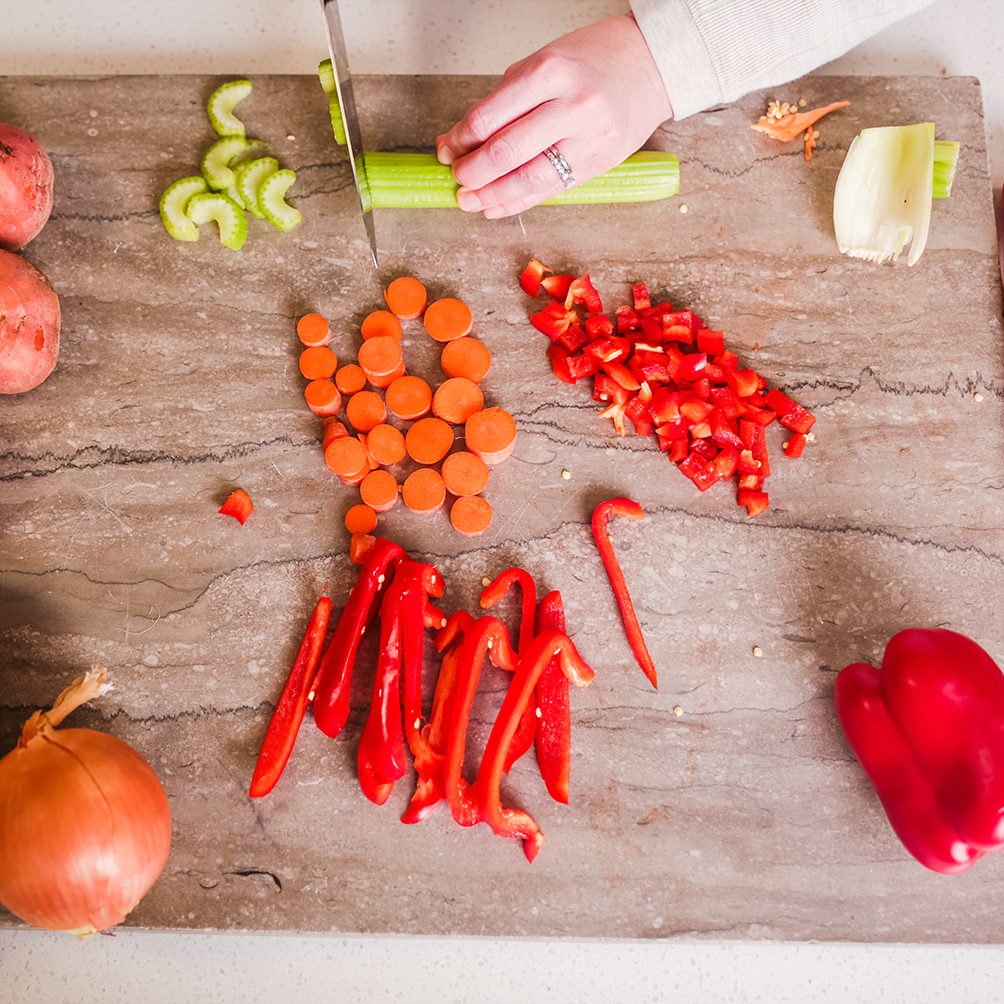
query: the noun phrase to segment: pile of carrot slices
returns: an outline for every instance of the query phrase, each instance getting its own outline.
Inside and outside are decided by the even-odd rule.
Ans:
[[[448,296],[429,303],[424,285],[415,277],[403,276],[392,281],[384,292],[386,307],[371,311],[360,324],[361,343],[354,361],[340,364],[331,346],[332,334],[327,320],[317,312],[302,316],[296,330],[302,345],[298,368],[307,382],[304,393],[309,408],[322,419],[322,444],[326,465],[347,485],[358,488],[360,501],[349,509],[344,522],[351,535],[372,536],[380,515],[401,502],[414,513],[435,513],[448,503],[452,527],[465,536],[478,536],[492,524],[492,507],[483,494],[489,481],[490,467],[507,459],[515,446],[516,424],[511,415],[500,407],[487,406],[481,385],[493,363],[487,347],[471,335],[474,317],[467,303]],[[427,335],[442,345],[440,364],[445,378],[435,388],[421,376],[407,372],[402,345],[403,325],[420,319]]]
[[[547,352],[557,379],[570,384],[590,377],[595,400],[603,404],[601,416],[610,418],[618,434],[625,436],[629,420],[639,435],[656,435],[659,447],[702,492],[718,482],[738,476],[737,501],[753,518],[770,506],[764,483],[771,472],[764,429],[776,420],[792,433],[783,448],[787,457],[801,457],[816,418],[752,369],[741,367],[739,358],[725,347],[723,331],[711,331],[691,310],[676,310],[670,302],[652,302],[645,282],[632,286],[632,303],[616,307],[613,318],[604,313],[601,299],[589,276],[558,275],[534,258],[519,278],[522,290],[534,298],[542,291],[550,296],[549,304],[529,317],[531,324],[551,340]]]

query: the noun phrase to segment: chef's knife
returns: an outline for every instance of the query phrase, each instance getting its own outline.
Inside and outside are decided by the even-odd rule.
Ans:
[[[338,5],[338,0],[320,0],[324,17],[335,87],[343,121],[349,162],[351,167],[362,214],[363,222],[369,242],[374,266],[378,265],[376,242],[371,199],[362,146],[361,134]]]

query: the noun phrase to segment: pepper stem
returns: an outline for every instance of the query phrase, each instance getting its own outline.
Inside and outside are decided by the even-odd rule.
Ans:
[[[104,667],[96,667],[84,674],[78,677],[58,695],[51,709],[47,711],[37,711],[26,721],[18,745],[22,749],[45,727],[56,727],[73,711],[81,705],[106,692],[111,686],[106,682],[108,670]]]

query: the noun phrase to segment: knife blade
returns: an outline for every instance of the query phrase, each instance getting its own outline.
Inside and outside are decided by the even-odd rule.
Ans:
[[[366,173],[358,115],[349,67],[348,56],[342,29],[338,0],[320,0],[323,14],[337,97],[341,112],[349,161],[362,215],[363,223],[369,243],[374,266],[378,267],[376,239],[369,185]]]

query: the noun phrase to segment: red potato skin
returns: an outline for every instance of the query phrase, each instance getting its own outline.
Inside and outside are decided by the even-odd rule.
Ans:
[[[58,297],[45,275],[18,255],[0,249],[0,393],[11,394],[23,393],[37,387],[55,368],[58,358],[61,315]]]
[[[53,167],[45,150],[32,134],[16,126],[0,123],[0,249],[13,252],[23,247],[40,232],[49,218],[53,204]]]

